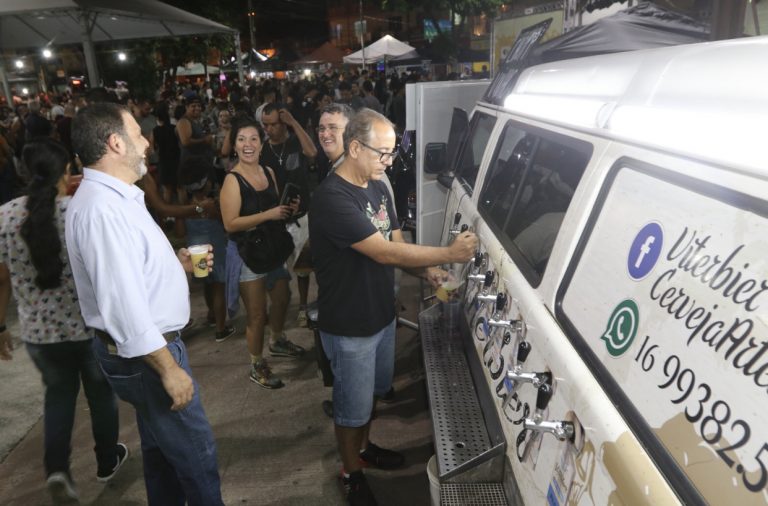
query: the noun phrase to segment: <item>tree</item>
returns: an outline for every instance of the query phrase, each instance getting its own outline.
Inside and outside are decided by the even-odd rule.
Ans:
[[[124,42],[107,44],[101,47],[98,56],[98,63],[105,85],[109,87],[115,86],[115,81],[127,81],[131,95],[152,98],[160,85],[160,76],[153,48],[154,42],[149,40],[134,41],[130,46],[126,46]],[[127,60],[123,62],[117,60],[116,53],[123,49],[127,56]]]
[[[506,0],[424,0],[415,4],[408,0],[381,0],[383,8],[389,10],[412,10],[416,8],[422,9],[424,16],[424,20],[431,20],[438,34],[433,44],[437,53],[450,58],[454,57],[459,46],[458,42],[460,36],[464,31],[466,20],[469,16],[485,14],[493,18],[498,8]],[[452,23],[455,16],[459,15],[459,25],[452,29],[452,34],[447,34],[442,31],[438,21],[448,11]]]

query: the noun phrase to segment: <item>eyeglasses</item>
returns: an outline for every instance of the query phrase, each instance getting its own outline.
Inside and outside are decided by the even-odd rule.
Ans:
[[[354,139],[364,147],[369,149],[375,152],[379,155],[379,161],[384,164],[392,162],[398,154],[397,147],[393,152],[388,152],[382,151],[371,146],[363,142],[358,139]]]
[[[340,131],[342,128],[336,125],[332,125],[326,126],[322,125],[318,127],[317,126],[317,130],[318,134],[322,134],[326,132],[330,132],[330,133],[334,134]]]

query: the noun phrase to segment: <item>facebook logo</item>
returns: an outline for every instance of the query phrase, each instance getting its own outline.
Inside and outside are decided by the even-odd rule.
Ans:
[[[645,225],[636,236],[630,248],[627,261],[628,271],[631,278],[635,280],[640,280],[649,274],[655,265],[662,251],[663,239],[663,232],[659,223],[652,222]]]

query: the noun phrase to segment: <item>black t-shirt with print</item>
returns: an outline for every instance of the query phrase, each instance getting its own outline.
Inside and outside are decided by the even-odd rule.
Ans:
[[[302,151],[301,145],[296,135],[290,135],[286,141],[280,144],[270,144],[267,139],[263,144],[260,156],[260,165],[272,168],[275,174],[281,195],[287,182],[293,183],[299,187],[301,192],[301,198],[300,213],[303,214],[309,208],[310,200],[308,173],[308,162]]]
[[[378,232],[391,241],[391,231],[399,228],[394,209],[386,186],[381,181],[369,181],[367,188],[358,187],[348,182],[333,172],[320,185],[314,193],[309,215],[310,244],[318,287],[319,327],[322,331],[337,335],[359,337],[370,336],[378,332],[395,318],[394,295],[394,268],[380,264],[353,249],[352,245]]]

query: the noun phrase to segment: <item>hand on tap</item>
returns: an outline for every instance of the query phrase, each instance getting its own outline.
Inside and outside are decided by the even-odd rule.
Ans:
[[[478,244],[478,237],[472,232],[466,231],[458,235],[449,247],[452,257],[451,261],[455,263],[461,263],[466,262],[473,258]]]

